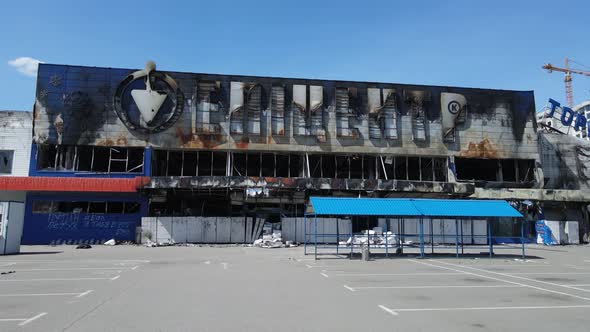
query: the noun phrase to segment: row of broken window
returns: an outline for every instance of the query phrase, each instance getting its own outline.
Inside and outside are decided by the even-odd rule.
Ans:
[[[81,201],[55,201],[35,200],[32,204],[32,212],[36,214],[63,213],[83,213],[106,214],[135,214],[140,212],[140,203],[136,202],[128,202],[106,201],[95,202]]]
[[[153,155],[152,170],[152,176],[245,176],[268,177],[302,177],[321,178],[405,180],[426,181],[439,181],[443,182],[447,180],[446,158],[436,157],[387,156],[364,155],[306,154],[288,154],[257,152],[242,153],[215,151],[188,151],[156,150]]]
[[[37,145],[36,158],[36,169],[40,171],[63,171],[86,172],[113,173],[143,173],[144,148],[90,146],[58,145]]]

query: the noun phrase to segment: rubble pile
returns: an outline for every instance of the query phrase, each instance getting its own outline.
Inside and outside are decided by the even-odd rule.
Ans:
[[[369,246],[382,247],[388,246],[389,247],[394,247],[398,246],[398,236],[391,231],[383,232],[380,227],[376,227],[371,230],[363,230],[361,235],[354,235],[351,237],[349,237],[347,241],[340,241],[339,245],[343,246],[358,245],[364,245],[368,244]]]

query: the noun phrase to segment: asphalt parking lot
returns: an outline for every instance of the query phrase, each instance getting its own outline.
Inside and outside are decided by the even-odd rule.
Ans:
[[[484,256],[457,259],[449,256],[421,259],[412,255],[401,258],[378,259],[368,262],[323,255],[319,261],[303,254],[303,248],[271,249],[240,247],[171,247],[147,248],[136,246],[95,247],[79,251],[69,246],[45,247],[22,247],[23,255],[0,256],[0,283],[0,331],[325,331],[329,330],[400,331],[520,331],[524,330],[545,331],[559,330],[586,331],[590,329],[590,246],[550,247],[529,246],[527,254],[534,258],[521,260],[519,249],[505,250],[502,256],[490,259]]]

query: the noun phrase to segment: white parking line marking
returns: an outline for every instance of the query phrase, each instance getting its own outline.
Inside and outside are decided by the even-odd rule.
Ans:
[[[534,286],[512,281],[502,279],[498,278],[470,272],[455,269],[443,266],[422,262],[414,260],[409,260],[416,263],[434,267],[438,267],[442,269],[450,270],[463,273],[468,275],[472,275],[480,277],[507,283],[523,286],[542,291],[568,296],[588,301],[590,301],[590,298],[579,296],[572,294],[556,291]],[[478,270],[489,273],[493,273],[498,274],[497,272],[491,272],[479,269],[471,268],[472,269]],[[462,267],[457,265],[448,263],[440,262],[442,264],[447,264],[453,266]]]
[[[135,270],[140,266],[137,265],[132,268],[131,269],[131,270]]]
[[[93,280],[110,280],[113,278],[100,278],[96,277],[98,278],[49,278],[27,279],[0,279],[0,282],[28,282],[47,281],[72,281]]]
[[[75,297],[79,298],[83,297],[91,293],[92,292],[94,291],[92,290],[88,290],[85,292],[81,293]]]
[[[78,295],[81,293],[30,293],[26,294],[0,294],[0,297],[27,297],[46,296],[71,296]]]
[[[308,268],[312,268],[314,267],[308,264],[304,265]]]
[[[25,320],[17,325],[22,326],[23,326],[33,321],[46,315],[48,314],[45,312],[43,312],[35,316]]]
[[[530,278],[523,277],[512,274],[496,272],[487,271],[471,267],[466,267],[474,270],[484,271],[493,274],[524,280],[554,286],[567,288],[585,292],[590,292],[590,290],[576,287],[572,286],[567,286],[554,283]],[[441,262],[439,263],[443,264],[460,267],[460,265],[453,264],[449,263]],[[575,296],[567,293],[562,293],[571,296]],[[576,274],[588,274],[586,273],[573,273]],[[579,297],[583,299],[590,300],[590,299]]]
[[[590,305],[569,305],[567,306],[528,306],[494,307],[473,307],[439,308],[401,308],[392,309],[385,307],[382,308],[383,310],[395,312],[414,312],[437,311],[467,311],[490,310],[528,310],[551,309],[567,309],[586,308],[590,308]]]
[[[114,277],[109,279],[111,281],[112,281],[116,280],[120,278],[120,275],[118,275]]]
[[[208,261],[205,261],[204,264],[206,265],[208,265],[212,262]]]
[[[352,290],[373,289],[436,289],[441,288],[439,289],[456,288],[517,288],[525,286],[513,285],[428,285],[424,286],[368,286],[352,287],[344,286]]]
[[[359,273],[353,273],[347,274],[349,273],[345,274],[333,274],[333,276],[340,277],[357,277],[372,276],[429,276],[450,275],[460,275],[463,273],[365,273],[367,274]]]
[[[346,285],[344,285],[342,286],[352,292],[356,291],[355,290],[355,289],[350,287]]]
[[[0,267],[4,267],[16,265],[16,263],[8,263],[0,265]]]
[[[590,275],[590,272],[508,272],[503,274],[514,275]],[[494,271],[484,270],[492,273],[496,273],[498,272]]]
[[[588,271],[587,270],[586,268],[579,267],[575,265],[571,264],[564,264],[564,266],[574,269],[579,270],[584,270]]]
[[[322,273],[319,274],[323,276],[326,278],[328,278],[330,277],[326,274],[322,272]]]
[[[395,311],[383,305],[378,305],[378,307],[392,315],[397,316],[398,316],[398,313]]]
[[[82,268],[58,268],[38,269],[18,269],[17,272],[29,272],[48,271],[67,271],[88,270],[121,270],[121,267],[99,267],[95,268],[91,267],[86,267]]]

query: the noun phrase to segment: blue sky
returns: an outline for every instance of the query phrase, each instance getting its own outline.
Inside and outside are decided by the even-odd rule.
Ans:
[[[0,91],[0,109],[30,110],[34,101],[35,78],[21,73],[8,62],[20,57],[29,57],[50,63],[132,68],[142,68],[146,60],[153,59],[161,70],[391,82],[523,90],[534,90],[539,111],[549,97],[565,103],[563,75],[559,73],[548,74],[541,67],[546,61],[561,66],[566,56],[590,67],[590,1],[503,1],[453,1],[302,1],[140,1],[32,1],[4,1],[0,15]],[[573,82],[575,103],[590,99],[590,77],[576,76]]]

